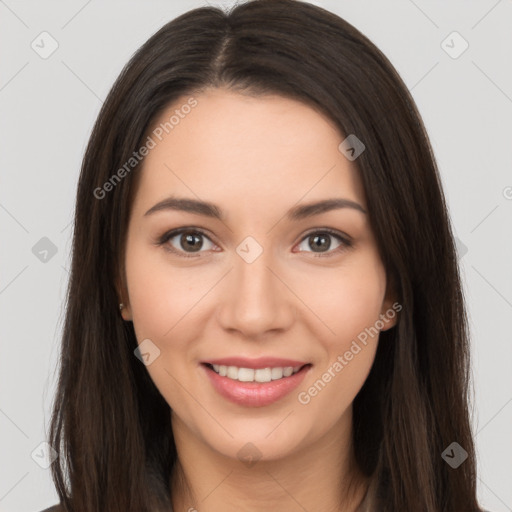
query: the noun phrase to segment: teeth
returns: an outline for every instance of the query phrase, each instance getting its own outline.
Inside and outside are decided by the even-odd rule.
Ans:
[[[276,380],[282,378],[283,376],[283,368],[282,368],[276,367],[278,368],[272,368],[271,371],[271,378],[272,380]]]
[[[284,377],[288,377],[297,372],[302,366],[290,367],[280,367],[255,369],[214,364],[212,365],[215,372],[222,376],[242,382],[260,382],[262,383],[280,379]]]

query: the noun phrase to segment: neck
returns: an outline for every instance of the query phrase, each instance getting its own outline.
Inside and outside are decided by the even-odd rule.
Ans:
[[[242,510],[279,510],[283,512],[295,512],[300,509],[321,512],[357,512],[366,493],[369,481],[359,470],[355,461],[351,439],[351,413],[323,437],[283,458],[274,460],[262,458],[250,465],[237,459],[227,457],[214,450],[197,437],[173,414],[172,424],[178,456],[177,462],[171,478],[171,490],[174,511],[231,512]]]

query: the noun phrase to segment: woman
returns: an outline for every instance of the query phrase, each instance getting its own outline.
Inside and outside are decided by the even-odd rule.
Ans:
[[[124,69],[104,103],[85,154],[78,187],[71,272],[58,387],[50,429],[51,444],[61,453],[51,471],[64,511],[173,511],[292,510],[360,512],[477,512],[475,450],[468,411],[469,361],[468,332],[452,231],[432,149],[414,101],[390,62],[367,38],[338,16],[303,1],[255,0],[226,12],[210,7],[191,10],[164,26],[141,47]]]

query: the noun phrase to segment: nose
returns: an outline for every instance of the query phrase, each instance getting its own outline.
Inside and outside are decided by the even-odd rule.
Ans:
[[[284,331],[290,328],[297,316],[297,309],[294,303],[295,297],[272,258],[271,251],[264,250],[258,258],[251,262],[236,254],[234,260],[234,266],[226,278],[219,303],[218,314],[218,319],[223,329],[240,333],[247,338],[258,339],[264,337],[268,331]]]

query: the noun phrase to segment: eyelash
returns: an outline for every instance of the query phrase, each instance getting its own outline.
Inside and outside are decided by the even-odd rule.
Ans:
[[[211,241],[207,234],[200,229],[192,227],[185,227],[169,231],[163,234],[158,240],[156,244],[158,246],[164,246],[165,250],[180,257],[191,258],[197,258],[198,256],[179,251],[172,247],[166,244],[169,240],[185,232],[193,234],[199,234],[207,238]],[[352,241],[348,238],[343,236],[338,232],[328,228],[323,228],[308,232],[300,241],[299,244],[308,238],[315,234],[327,234],[332,236],[342,243],[338,248],[337,248],[326,253],[321,253],[313,254],[314,257],[331,257],[340,253],[353,246]]]

